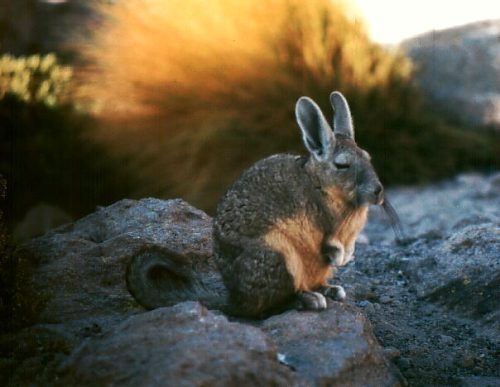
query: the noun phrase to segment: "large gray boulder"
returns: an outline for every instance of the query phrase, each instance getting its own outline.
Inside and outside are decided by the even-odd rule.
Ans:
[[[500,19],[496,19],[439,31],[433,31],[410,39],[402,43],[402,47],[417,66],[417,82],[440,109],[472,125],[491,125],[500,129]]]
[[[35,239],[22,246],[20,266],[22,273],[31,273],[21,278],[22,300],[29,300],[31,316],[25,316],[39,323],[64,324],[73,321],[127,316],[143,310],[127,289],[125,274],[131,258],[146,250],[165,246],[186,259],[186,265],[197,265],[196,269],[213,271],[211,264],[212,247],[211,230],[211,218],[201,211],[180,200],[165,201],[157,199],[144,199],[140,201],[123,200],[108,207],[99,209],[94,213],[74,223],[61,227],[41,238]]]
[[[392,386],[404,383],[398,370],[390,364],[372,332],[370,324],[356,307],[331,302],[330,309],[321,313],[288,312],[264,321],[250,321],[230,322],[218,311],[210,312],[194,301],[148,311],[130,293],[126,281],[128,267],[140,257],[147,260],[148,252],[167,251],[183,259],[175,263],[185,270],[194,270],[207,288],[218,290],[223,286],[212,259],[212,225],[210,217],[181,200],[144,199],[139,201],[123,200],[23,245],[19,254],[18,302],[20,306],[17,318],[25,322],[26,327],[15,334],[0,336],[0,347],[11,347],[9,355],[0,360],[0,370],[10,385],[196,385],[246,385],[260,383],[267,385],[367,385],[372,384]]]

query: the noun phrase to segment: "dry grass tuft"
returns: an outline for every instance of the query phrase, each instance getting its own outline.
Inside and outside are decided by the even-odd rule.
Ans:
[[[135,195],[180,196],[205,209],[212,209],[221,193],[242,170],[256,160],[272,153],[286,151],[301,151],[300,139],[293,115],[294,102],[301,94],[315,98],[329,115],[328,96],[333,89],[341,90],[351,102],[357,127],[358,142],[371,151],[383,177],[388,181],[402,182],[436,177],[446,172],[429,170],[425,165],[430,149],[426,149],[429,136],[438,131],[440,142],[456,135],[424,114],[421,99],[411,83],[411,63],[398,53],[390,53],[370,41],[359,17],[344,1],[318,0],[272,0],[265,2],[253,0],[214,0],[209,3],[199,0],[128,0],[100,7],[104,21],[83,53],[89,64],[78,69],[76,75],[80,81],[79,100],[100,117],[103,127],[98,137],[117,152],[131,155],[130,163],[144,181]],[[454,168],[457,164],[451,152],[445,164]]]

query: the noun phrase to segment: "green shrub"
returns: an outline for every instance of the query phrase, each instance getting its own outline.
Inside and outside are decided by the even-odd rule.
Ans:
[[[50,106],[54,106],[62,102],[67,95],[68,88],[72,75],[72,71],[70,67],[60,65],[54,53],[43,55],[34,55],[27,57],[16,58],[8,54],[6,54],[0,57],[0,100],[8,93],[14,95],[24,102],[29,103],[42,103]]]
[[[89,115],[76,110],[71,102],[70,88],[72,69],[60,65],[54,54],[14,58],[9,55],[3,55],[0,60],[0,174],[4,175],[8,183],[7,197],[3,205],[9,226],[20,219],[33,206],[43,202],[54,204],[74,217],[93,211],[96,205],[105,205],[129,195],[134,179],[128,175],[122,161],[110,156],[103,146],[92,140],[89,134],[96,125],[95,120]]]

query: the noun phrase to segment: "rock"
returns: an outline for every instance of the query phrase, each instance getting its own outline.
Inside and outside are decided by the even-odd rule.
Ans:
[[[438,336],[439,340],[445,345],[448,345],[454,342],[454,341],[453,337],[446,335],[441,334],[439,335]]]
[[[217,386],[240,385],[281,385],[298,386],[302,384],[301,379],[288,368],[278,362],[276,348],[261,330],[251,326],[228,321],[225,317],[211,313],[198,303],[187,302],[168,308],[162,308],[132,316],[101,336],[86,341],[70,355],[61,368],[57,385],[68,386],[121,385],[119,386],[160,385],[191,386],[198,385]]]
[[[383,351],[385,355],[388,359],[395,359],[399,357],[401,353],[397,348],[391,347],[385,347]]]
[[[421,241],[415,243],[409,248],[408,252],[411,258],[401,258],[398,263],[403,269],[404,275],[410,279],[411,287],[419,297],[428,299],[469,317],[481,320],[495,329],[499,327],[498,323],[490,322],[491,316],[499,312],[500,286],[500,229],[498,220],[493,222],[485,221],[484,217],[476,224],[468,225],[467,222],[460,222],[460,227],[455,226],[445,238],[435,241],[430,245]],[[494,211],[488,217],[494,217]],[[448,216],[453,217],[451,210]]]
[[[364,386],[368,385],[391,386],[404,384],[404,380],[396,369],[389,363],[370,328],[367,319],[359,310],[352,306],[344,303],[334,302],[328,309],[320,313],[291,311],[278,316],[274,316],[264,321],[261,327],[276,344],[280,353],[284,355],[286,362],[299,374],[305,377],[311,385],[323,386],[342,386],[347,385]]]
[[[405,357],[400,357],[398,360],[398,364],[401,368],[401,369],[405,370],[409,368],[410,368],[411,364],[411,360]]]
[[[186,256],[185,265],[197,268],[201,272],[213,270],[210,258],[212,254],[211,219],[203,212],[192,207],[181,200],[166,201],[155,199],[144,199],[139,201],[123,200],[83,218],[72,224],[61,227],[23,245],[18,252],[19,257],[15,319],[26,327],[16,337],[16,342],[11,342],[4,337],[9,353],[7,357],[21,358],[16,367],[8,367],[13,378],[22,377],[27,385],[36,380],[43,384],[52,384],[53,371],[61,360],[53,354],[65,356],[84,339],[101,331],[105,331],[129,316],[144,311],[144,307],[139,304],[129,292],[125,281],[127,266],[134,256],[150,249],[165,248]],[[32,349],[27,351],[20,349],[24,347]]]
[[[491,125],[500,129],[500,79],[498,75],[500,71],[500,42],[497,38],[500,34],[500,19],[469,24],[464,26],[438,31],[433,31],[408,40],[402,43],[402,47],[414,62],[417,68],[417,80],[421,87],[431,98],[439,108],[470,124],[477,125]]]
[[[416,288],[420,295],[445,305],[472,317],[481,317],[495,312],[499,308],[498,301],[500,297],[500,228],[497,224],[489,223],[478,225],[467,226],[448,237],[436,251],[436,255],[438,275],[428,275],[423,284],[416,284]]]
[[[464,353],[459,356],[458,361],[461,366],[465,368],[473,368],[475,364],[475,358],[474,354],[468,353]]]
[[[175,270],[189,270],[197,273],[205,288],[221,286],[212,258],[212,226],[210,217],[181,200],[144,199],[139,201],[123,200],[81,219],[22,245],[18,270],[21,311],[26,327],[15,334],[0,336],[0,348],[10,348],[7,355],[0,357],[0,370],[7,370],[7,385],[145,385],[231,385],[242,384],[307,385],[338,384],[363,385],[372,378],[386,385],[397,385],[404,382],[399,373],[388,361],[372,332],[369,322],[356,307],[337,303],[323,313],[312,313],[291,311],[262,322],[246,321],[231,323],[219,313],[210,312],[197,303],[187,302],[149,312],[132,296],[126,283],[127,273],[136,262],[147,262],[151,255],[167,251],[179,257]],[[304,350],[299,354],[296,350],[300,344]]]
[[[470,376],[461,378],[458,385],[464,387],[498,387],[500,384],[500,377],[478,376]]]
[[[192,207],[180,200],[164,201],[156,199],[143,199],[139,201],[123,200],[96,212],[74,223],[55,230],[44,237],[36,239],[22,246],[20,267],[25,271],[33,274],[22,281],[23,291],[31,304],[30,308],[35,313],[31,318],[40,323],[66,323],[70,321],[105,316],[126,316],[144,310],[130,294],[124,279],[127,267],[132,257],[147,249],[166,248],[186,257],[187,265],[194,265],[190,258],[196,257],[197,270],[203,271],[211,265],[208,261],[212,254],[211,227],[211,219],[203,212]]]
[[[383,304],[388,304],[393,302],[392,298],[386,295],[384,295],[380,297],[380,303]]]

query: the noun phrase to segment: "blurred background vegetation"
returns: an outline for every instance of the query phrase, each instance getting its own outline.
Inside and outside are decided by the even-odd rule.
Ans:
[[[0,171],[7,179],[6,217],[10,225],[20,220],[29,209],[41,201],[54,204],[75,218],[123,197],[181,197],[212,213],[219,196],[241,172],[257,160],[277,152],[304,152],[293,112],[297,97],[308,95],[317,101],[327,115],[332,115],[327,99],[332,89],[343,92],[350,103],[355,121],[357,142],[372,154],[374,164],[386,185],[422,183],[449,176],[465,170],[489,171],[500,167],[498,131],[483,129],[480,133],[435,111],[425,99],[413,80],[414,68],[409,59],[396,50],[390,50],[370,41],[361,17],[346,2],[337,0],[274,0],[263,2],[252,0],[212,0],[209,7],[201,0],[144,0],[75,2],[78,9],[85,9],[81,22],[57,25],[64,44],[58,44],[56,55],[49,54],[46,46],[34,46],[13,56],[6,50],[0,60],[0,120],[1,130]]]
[[[28,56],[15,58],[5,53],[0,59],[0,121],[2,128],[0,135],[0,172],[7,181],[7,196],[5,202],[5,216],[9,225],[22,218],[29,209],[41,203],[52,203],[73,216],[77,216],[92,211],[98,203],[109,202],[129,193],[132,187],[131,179],[123,177],[119,163],[105,150],[105,146],[94,142],[88,135],[97,122],[89,114],[77,111],[72,100],[69,90],[72,74],[71,67],[59,65],[54,54]]]

